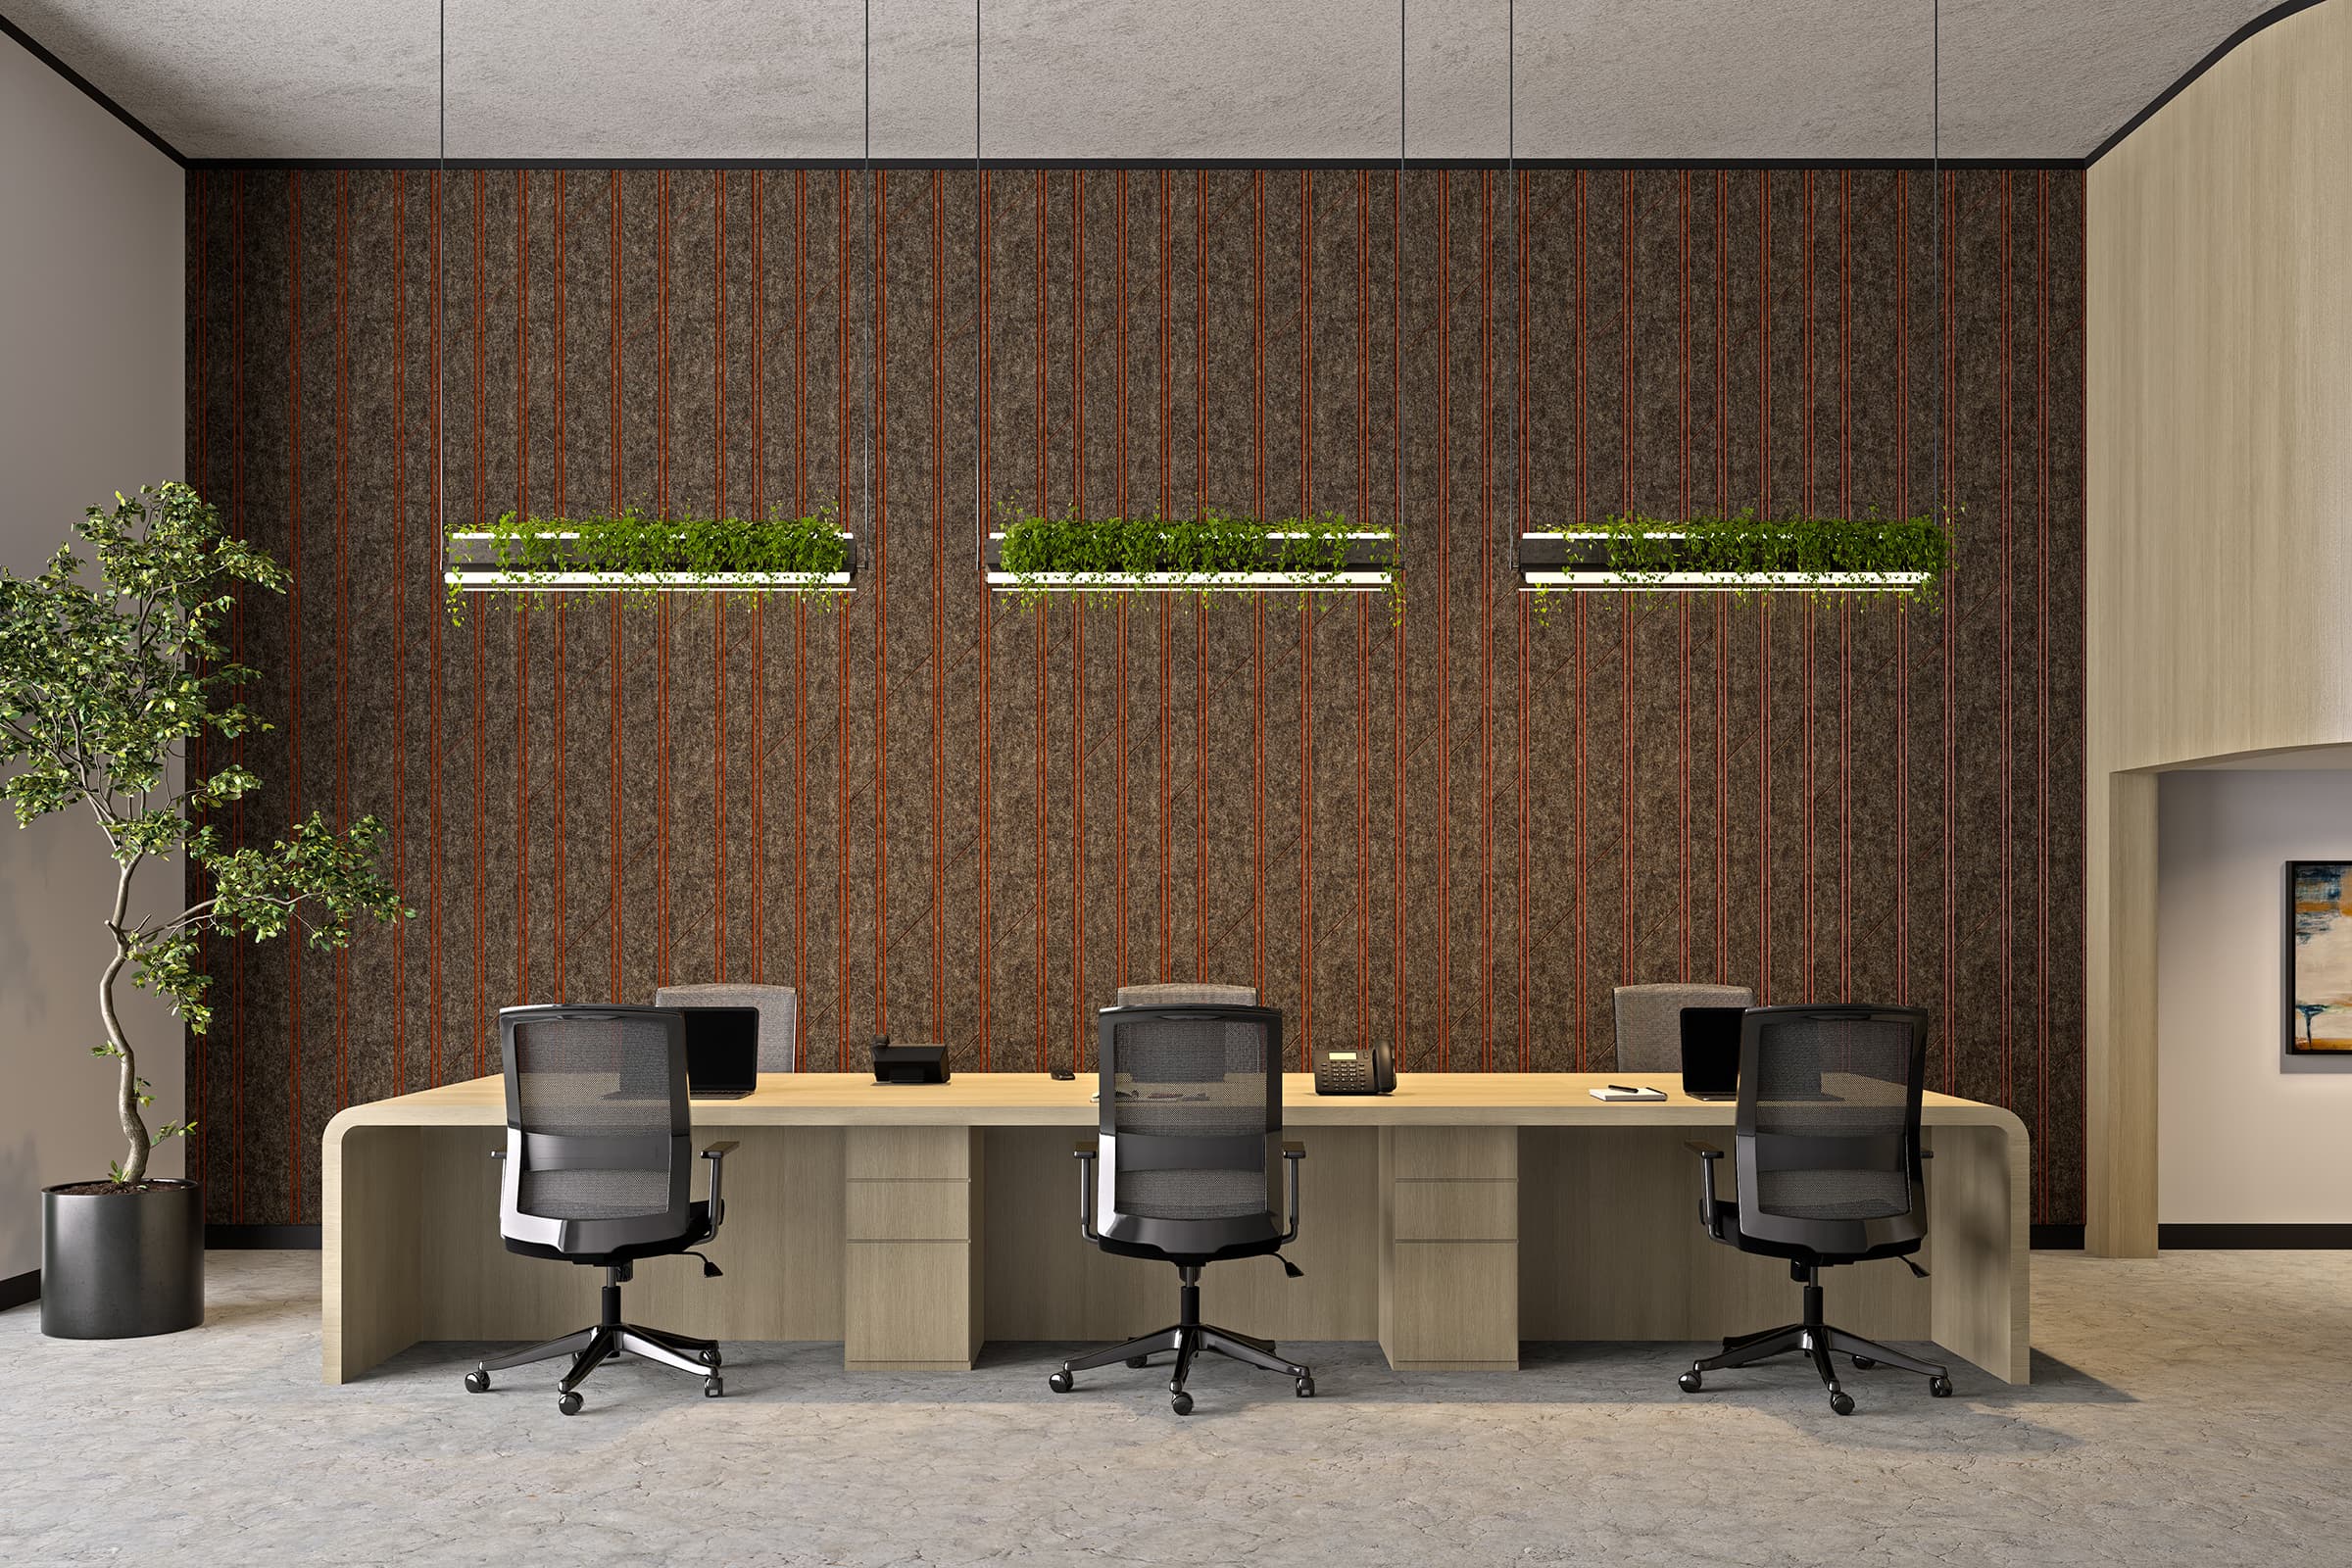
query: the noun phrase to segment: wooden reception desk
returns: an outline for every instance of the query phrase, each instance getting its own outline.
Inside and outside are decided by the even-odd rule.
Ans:
[[[1697,1166],[1684,1140],[1729,1141],[1735,1107],[1681,1097],[1673,1075],[1408,1074],[1388,1098],[1319,1098],[1304,1074],[1286,1078],[1286,1132],[1308,1146],[1295,1282],[1267,1257],[1208,1269],[1204,1306],[1211,1319],[1283,1341],[1377,1340],[1396,1368],[1513,1370],[1522,1341],[1702,1341],[1793,1320],[1800,1304],[1786,1264],[1711,1243],[1697,1224]],[[726,1277],[708,1281],[692,1258],[640,1263],[628,1302],[633,1319],[722,1341],[840,1341],[851,1369],[968,1369],[984,1341],[1110,1341],[1166,1320],[1175,1283],[1166,1265],[1104,1255],[1081,1239],[1072,1142],[1096,1126],[1093,1080],[1004,1073],[960,1076],[946,1086],[880,1087],[861,1074],[764,1075],[749,1099],[695,1102],[696,1135],[740,1140],[726,1169],[727,1223],[710,1250]],[[328,1124],[323,1149],[323,1378],[343,1383],[417,1341],[526,1341],[559,1335],[595,1319],[600,1273],[508,1254],[496,1231],[504,1086],[485,1077],[350,1108]],[[2018,1117],[1999,1106],[1928,1095],[1930,1224],[1923,1283],[1892,1259],[1828,1273],[1832,1320],[1876,1339],[1928,1339],[2010,1383],[2028,1382],[2028,1137]],[[1599,1103],[1588,1092],[1604,1081],[1654,1083],[1671,1094],[1665,1102]]]

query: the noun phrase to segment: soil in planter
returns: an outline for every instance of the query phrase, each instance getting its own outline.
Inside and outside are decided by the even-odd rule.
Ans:
[[[134,1184],[121,1184],[104,1180],[59,1185],[49,1190],[65,1195],[80,1196],[118,1194],[136,1194],[178,1189],[180,1183],[157,1180],[143,1180]]]

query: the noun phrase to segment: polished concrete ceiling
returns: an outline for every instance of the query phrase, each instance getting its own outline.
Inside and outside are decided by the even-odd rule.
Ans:
[[[850,0],[447,0],[447,155],[453,159],[971,158],[978,83],[980,151],[992,159],[1395,158],[1400,137],[1397,0],[981,0],[977,73],[972,0],[871,0],[871,148],[866,143],[865,8]],[[1931,0],[1408,0],[1403,47],[1407,151],[1415,158],[1858,159],[1928,156],[1934,131]],[[9,19],[189,158],[426,159],[440,151],[438,0],[0,0]],[[2270,0],[1943,0],[1941,152],[1952,159],[2070,159],[2086,155]]]

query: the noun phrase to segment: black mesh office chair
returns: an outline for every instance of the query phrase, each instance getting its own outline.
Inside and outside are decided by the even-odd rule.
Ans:
[[[493,1372],[566,1355],[573,1359],[558,1386],[562,1413],[576,1415],[583,1401],[577,1388],[601,1362],[621,1351],[703,1377],[707,1396],[722,1396],[721,1351],[715,1343],[626,1323],[620,1318],[620,1288],[640,1258],[685,1253],[712,1238],[722,1221],[721,1163],[736,1143],[714,1143],[700,1153],[710,1165],[709,1200],[691,1201],[693,1155],[682,1015],[675,1009],[614,1005],[547,1005],[505,1008],[500,1014],[508,1123],[501,1189],[500,1229],[508,1251],[607,1270],[600,1323],[525,1349],[483,1359],[465,1379],[468,1392],[487,1392]],[[721,1272],[704,1256],[706,1277]]]
[[[1684,1392],[1698,1393],[1707,1371],[1742,1366],[1791,1350],[1807,1351],[1840,1416],[1854,1409],[1834,1369],[1832,1355],[1846,1355],[1859,1370],[1881,1363],[1928,1377],[1931,1394],[1941,1398],[1952,1392],[1947,1370],[1826,1324],[1819,1274],[1824,1267],[1895,1257],[1924,1278],[1913,1257],[1926,1231],[1921,1112],[1928,1015],[1920,1009],[1844,1004],[1751,1007],[1744,1015],[1736,1137],[1736,1202],[1717,1198],[1714,1167],[1723,1151],[1697,1142],[1688,1146],[1701,1157],[1701,1219],[1711,1237],[1747,1252],[1786,1258],[1805,1294],[1802,1322],[1724,1341],[1723,1353],[1694,1361],[1679,1380]]]
[[[1281,1015],[1279,1010],[1243,1005],[1171,1004],[1105,1008],[1099,1015],[1100,1137],[1080,1144],[1082,1234],[1107,1253],[1171,1262],[1180,1275],[1178,1322],[1125,1344],[1069,1359],[1049,1380],[1055,1393],[1071,1392],[1076,1372],[1119,1362],[1141,1369],[1161,1353],[1172,1354],[1171,1404],[1177,1415],[1191,1414],[1195,1401],[1185,1386],[1197,1356],[1207,1350],[1291,1377],[1301,1398],[1315,1393],[1311,1369],[1280,1358],[1273,1343],[1200,1322],[1200,1274],[1209,1262],[1277,1253],[1298,1234],[1299,1144],[1282,1141]],[[1290,1174],[1288,1226],[1275,1214],[1272,1172],[1278,1155]],[[1283,1258],[1289,1276],[1300,1272]]]

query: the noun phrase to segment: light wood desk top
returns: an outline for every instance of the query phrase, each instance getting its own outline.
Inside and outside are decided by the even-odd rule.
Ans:
[[[1317,1096],[1309,1074],[1285,1074],[1285,1123],[1293,1126],[1525,1125],[1732,1127],[1737,1108],[1730,1101],[1694,1101],[1679,1092],[1679,1074],[1406,1073],[1389,1096]],[[945,1085],[878,1085],[865,1073],[761,1074],[756,1092],[742,1099],[694,1101],[693,1121],[699,1129],[737,1126],[1095,1126],[1099,1120],[1094,1074],[1059,1082],[1043,1073],[961,1073]],[[506,1117],[503,1079],[487,1076],[347,1108],[332,1119],[325,1136],[331,1146],[356,1127],[502,1126]],[[1927,1126],[2001,1126],[2023,1141],[2026,1130],[2014,1113],[1997,1105],[1928,1093],[1922,1117]],[[1605,1102],[1592,1099],[1589,1091],[1612,1083],[1656,1086],[1669,1095],[1664,1102]]]

